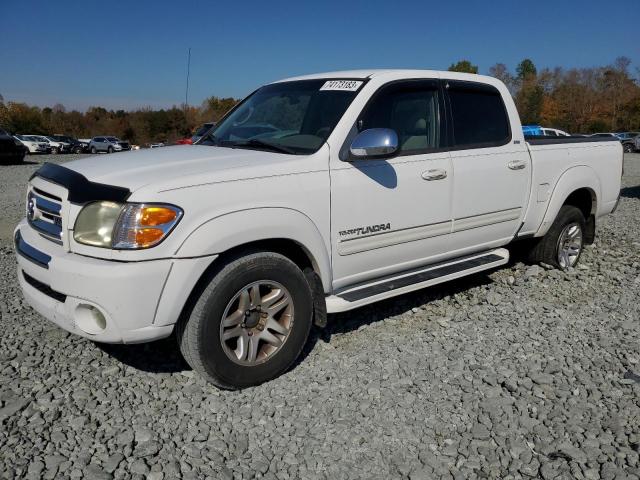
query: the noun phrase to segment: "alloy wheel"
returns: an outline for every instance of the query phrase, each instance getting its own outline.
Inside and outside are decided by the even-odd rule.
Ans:
[[[291,295],[285,287],[275,281],[261,280],[245,286],[235,294],[225,309],[220,326],[220,340],[227,357],[236,363],[246,366],[261,364],[277,353],[285,343],[292,329],[294,320],[294,307]]]

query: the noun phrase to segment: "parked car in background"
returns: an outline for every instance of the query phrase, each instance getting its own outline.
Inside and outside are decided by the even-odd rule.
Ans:
[[[15,135],[14,137],[22,143],[27,149],[27,154],[36,154],[43,153],[41,154],[50,153],[51,149],[48,143],[39,141],[36,139],[29,136],[23,135]]]
[[[40,142],[47,143],[50,148],[50,152],[53,154],[63,153],[66,144],[62,144],[65,142],[59,142],[53,139],[46,136],[40,135],[27,135],[33,138]],[[68,149],[68,144],[67,147]]]
[[[71,150],[71,144],[63,140],[59,140],[50,135],[43,136],[52,144],[52,150],[53,152],[53,147],[56,143],[58,145],[58,149],[57,153],[69,153]]]
[[[614,137],[620,140],[620,136],[619,138],[617,134],[606,132],[598,132],[600,133],[595,133],[588,136],[592,137],[605,138],[610,137]]]
[[[622,140],[629,140],[634,138],[640,135],[640,132],[619,132],[614,134],[619,137]]]
[[[22,162],[27,151],[27,147],[19,140],[10,135],[5,131],[0,129],[0,163],[5,164],[17,163]]]
[[[79,154],[88,151],[88,142],[82,142],[79,140],[69,136],[65,135],[54,135],[49,137],[59,142],[63,142],[69,145],[69,151],[72,153]]]
[[[181,138],[183,139],[179,139],[174,143],[177,145],[191,145],[193,142],[191,138]]]
[[[94,154],[100,152],[113,153],[122,151],[131,150],[131,147],[129,143],[125,141],[122,141],[116,137],[110,136],[101,136],[99,137],[95,137],[91,140],[89,144],[89,148],[90,152]]]
[[[638,148],[636,146],[636,138],[639,138],[640,132],[620,132],[616,134],[621,140],[623,147],[624,152],[629,153],[635,152]]]
[[[165,143],[161,142],[155,142],[157,143],[153,143],[149,144],[149,148],[157,148],[164,147],[165,145]]]
[[[570,134],[564,131],[554,128],[544,127],[537,125],[526,125],[522,126],[524,136],[555,136],[553,137],[562,136],[571,136]]]
[[[564,131],[558,129],[550,128],[543,127],[542,130],[544,136],[560,136],[558,137],[565,136],[571,136],[570,134]]]
[[[47,140],[42,138],[43,137],[32,135],[24,135],[22,136],[31,140],[39,143],[45,146],[45,153],[49,154],[52,153],[52,149],[50,144]]]
[[[216,125],[216,123],[214,122],[207,122],[200,126],[192,137],[191,139],[192,143],[195,143],[207,133],[210,129]]]
[[[593,133],[595,134],[589,135],[592,137],[607,138],[607,137],[611,138],[612,137],[618,139],[622,143],[624,152],[628,153],[636,151],[638,148],[634,139],[638,137],[639,132],[618,132],[620,133],[605,132]]]

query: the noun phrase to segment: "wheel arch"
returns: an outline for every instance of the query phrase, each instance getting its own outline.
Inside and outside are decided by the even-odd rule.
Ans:
[[[563,205],[572,205],[581,210],[587,222],[586,242],[591,243],[595,234],[595,220],[599,206],[598,201],[600,197],[600,183],[595,171],[591,168],[583,165],[570,168],[561,175],[555,186],[542,221],[535,235],[537,237],[544,236],[553,223]]]
[[[179,247],[174,256],[179,257],[194,257],[208,255],[219,255],[211,264],[219,263],[224,259],[243,251],[273,251],[287,257],[302,269],[311,268],[320,277],[325,293],[331,289],[331,267],[328,249],[318,227],[309,217],[295,209],[279,208],[260,208],[243,210],[226,214],[206,221],[191,233]]]

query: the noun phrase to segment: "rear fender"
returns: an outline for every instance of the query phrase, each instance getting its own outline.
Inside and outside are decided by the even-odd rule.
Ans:
[[[536,237],[544,236],[551,226],[568,197],[575,191],[584,188],[589,189],[595,202],[591,213],[597,216],[598,201],[601,197],[601,189],[599,180],[595,171],[591,168],[585,165],[581,165],[570,168],[561,175],[554,188],[551,197],[541,224],[535,234]]]

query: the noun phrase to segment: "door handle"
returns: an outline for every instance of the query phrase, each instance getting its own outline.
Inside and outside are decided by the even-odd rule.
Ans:
[[[447,171],[443,169],[432,169],[426,171],[422,173],[421,177],[425,180],[430,181],[443,179],[447,177]]]
[[[522,160],[512,160],[514,161],[510,161],[507,165],[509,169],[513,170],[517,170],[524,169],[526,166],[526,162]]]

